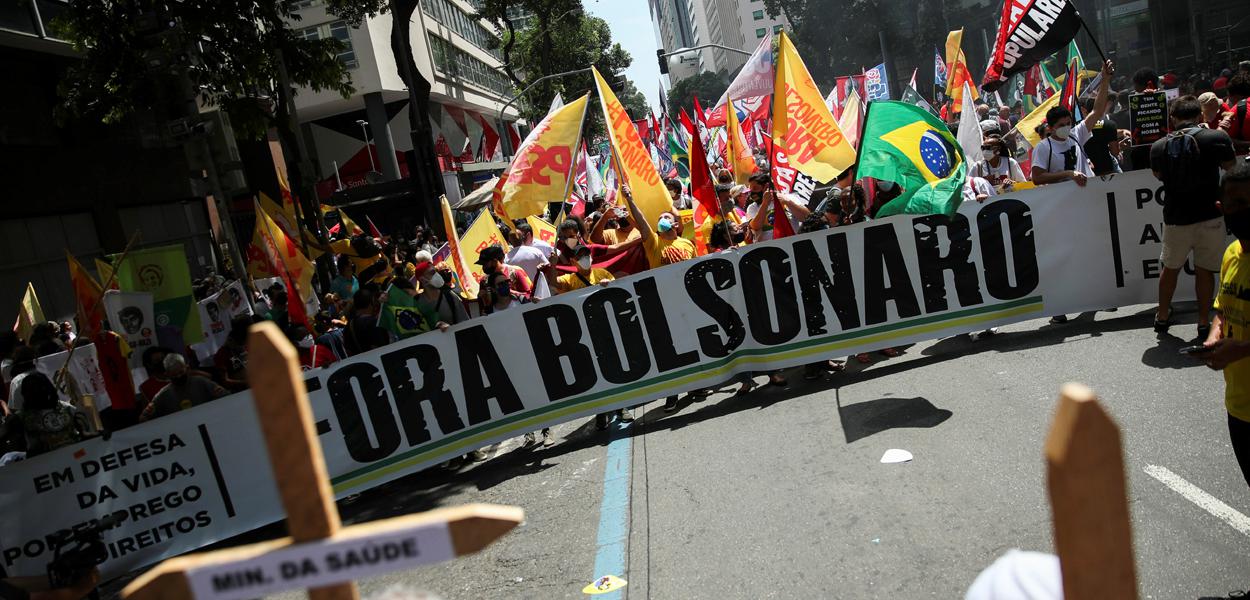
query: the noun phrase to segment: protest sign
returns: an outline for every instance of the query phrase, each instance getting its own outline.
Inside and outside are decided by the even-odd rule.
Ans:
[[[222,347],[229,332],[230,321],[237,316],[252,315],[252,307],[247,301],[242,282],[235,280],[227,287],[197,303],[204,330],[204,341],[198,344],[197,352],[201,353],[201,358],[210,357]],[[280,278],[270,278],[280,282]]]
[[[105,409],[112,405],[105,376],[100,367],[95,345],[90,344],[75,348],[71,358],[69,350],[37,358],[35,365],[36,370],[58,384],[58,392],[61,400],[81,407],[81,402],[76,402],[72,394],[67,393],[56,374],[69,361],[66,371],[73,378],[78,395],[91,395],[93,405],[97,411]]]
[[[146,350],[157,345],[152,293],[146,292],[125,292],[110,290],[104,293],[103,301],[106,315],[112,329],[123,337],[131,349],[130,366],[134,368],[142,367],[142,354]]]
[[[186,344],[196,343],[202,339],[202,330],[199,320],[199,312],[195,309],[189,265],[183,244],[129,251],[117,266],[116,277],[123,291],[137,291],[152,293],[157,338],[161,344],[173,348],[179,348]]]
[[[867,101],[882,100],[890,100],[889,82],[885,63],[882,63],[871,69],[865,71],[864,87]]]
[[[988,92],[997,91],[1012,75],[1024,72],[1056,52],[1074,39],[1081,25],[1080,17],[1073,3],[1068,0],[1046,0],[1031,2],[1016,0],[1006,0],[1003,4],[998,31],[987,69],[982,81],[982,87]]]
[[[1137,171],[1078,186],[1069,182],[999,196],[983,204],[965,203],[955,215],[903,215],[737,248],[573,292],[422,335],[303,374],[335,496],[355,494],[486,445],[547,426],[725,382],[740,374],[780,369],[1052,315],[1157,301],[1163,191],[1149,171]],[[122,526],[104,534],[110,557],[100,567],[107,577],[244,532],[283,517],[268,466],[257,460],[266,450],[245,391],[189,410],[0,468],[0,512],[23,517],[0,521],[0,560],[11,575],[42,574],[50,557],[45,539],[55,531],[123,510]],[[1176,301],[1192,299],[1192,277],[1183,270]]]
[[[1148,92],[1129,95],[1129,120],[1130,130],[1134,145],[1149,144],[1162,138],[1168,132],[1167,113],[1167,97],[1165,92]]]

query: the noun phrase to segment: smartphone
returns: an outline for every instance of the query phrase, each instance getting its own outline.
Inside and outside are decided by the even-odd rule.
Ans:
[[[1178,350],[1178,353],[1182,355],[1192,355],[1203,354],[1211,351],[1214,349],[1200,344],[1199,345],[1195,345],[1184,347]]]

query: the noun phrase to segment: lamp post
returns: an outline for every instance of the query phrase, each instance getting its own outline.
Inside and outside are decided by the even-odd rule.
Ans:
[[[362,119],[360,119],[355,122],[362,128],[362,133],[365,143],[365,149],[368,156],[371,168],[371,172],[378,172],[373,158],[369,139],[368,130],[369,122]]]

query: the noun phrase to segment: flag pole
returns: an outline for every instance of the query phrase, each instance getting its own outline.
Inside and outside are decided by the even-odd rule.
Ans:
[[[866,127],[873,102],[866,102],[864,115],[860,127],[859,135],[860,147],[856,149],[856,156],[855,161],[851,167],[852,172],[854,179],[852,181],[852,185],[855,179],[858,179],[858,167],[862,153],[860,150],[862,149],[863,134],[866,129]]]
[[[581,143],[584,125],[589,105],[589,92],[586,95],[586,103],[579,123],[579,127],[573,148],[572,156],[566,180],[566,184],[561,201],[562,211],[564,203],[568,201],[570,190],[572,183],[576,176],[577,161],[582,158],[581,147]]]
[[[1101,47],[1095,35],[1090,29],[1084,19],[1078,13],[1077,17],[1080,22],[1082,27],[1089,37],[1099,55],[1102,60],[1104,65],[1108,60]]]

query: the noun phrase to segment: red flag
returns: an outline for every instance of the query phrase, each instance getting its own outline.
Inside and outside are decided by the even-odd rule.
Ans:
[[[519,148],[522,141],[516,128],[515,123],[509,123],[507,127],[509,138],[513,149]]]
[[[370,217],[366,214],[366,220],[370,230],[370,235],[375,238],[380,239],[384,236],[382,234],[380,231],[372,221]]]
[[[696,136],[697,131],[690,117],[683,107],[679,115],[679,119],[682,125],[687,131],[690,137]]]
[[[650,115],[654,138],[654,142],[658,145],[663,136],[663,130],[660,123],[657,119],[653,112]]]
[[[720,212],[715,190],[712,183],[711,174],[701,136],[692,132],[690,139],[690,193],[699,203],[709,215],[718,215]],[[695,127],[683,110],[681,117],[684,126],[691,130]]]
[[[780,239],[786,237],[795,235],[795,231],[793,228],[788,215],[780,198],[779,194],[775,193],[773,201],[773,239]]]
[[[1037,63],[1027,70],[1024,80],[1023,94],[1032,96],[1036,96],[1038,92],[1038,86],[1041,79],[1041,64]]]
[[[1079,72],[1077,64],[1077,59],[1074,57],[1070,63],[1061,94],[1059,102],[1059,106],[1067,109],[1075,115],[1077,98],[1079,88],[1078,83]]]
[[[707,120],[707,116],[704,110],[700,105],[697,95],[693,96],[693,102],[695,111],[700,123],[706,128],[708,125]]]

